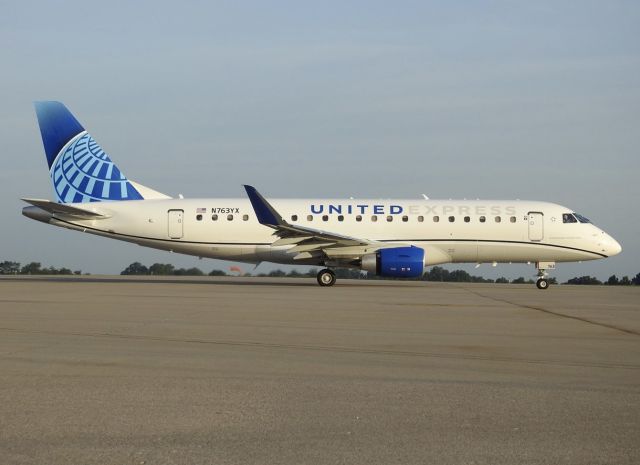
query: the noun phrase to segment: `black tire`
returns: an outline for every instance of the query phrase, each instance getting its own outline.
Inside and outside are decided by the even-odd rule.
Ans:
[[[324,269],[319,271],[317,275],[317,281],[320,286],[331,286],[335,284],[336,278],[335,274],[332,270],[328,269]]]
[[[536,285],[538,289],[544,290],[548,289],[549,285],[549,283],[547,279],[542,278],[537,280]]]

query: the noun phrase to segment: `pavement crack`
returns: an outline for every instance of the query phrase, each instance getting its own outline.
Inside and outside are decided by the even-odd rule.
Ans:
[[[468,292],[487,299],[508,304],[517,307],[530,310],[533,310],[561,318],[576,320],[585,323],[610,329],[635,336],[640,336],[640,332],[619,326],[597,321],[587,318],[554,311],[541,307],[514,302],[509,300],[497,297],[488,296],[468,288],[462,287]]]
[[[380,355],[431,358],[469,360],[493,362],[519,363],[532,364],[600,368],[626,369],[639,370],[640,366],[630,364],[598,362],[582,362],[569,360],[521,358],[438,352],[396,350],[352,347],[344,346],[330,346],[303,344],[288,344],[252,341],[226,340],[190,338],[176,338],[130,334],[102,333],[63,332],[40,330],[29,330],[14,328],[0,327],[0,331],[43,334],[55,336],[63,336],[120,339],[189,344],[199,344],[217,346],[226,346],[247,347],[251,348],[303,350],[323,352],[350,353]]]

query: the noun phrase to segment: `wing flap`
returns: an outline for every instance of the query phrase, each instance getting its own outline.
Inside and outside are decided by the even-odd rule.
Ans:
[[[293,253],[306,252],[323,249],[330,247],[335,245],[335,242],[311,242],[313,243],[308,243],[297,245],[288,250],[287,253]]]
[[[314,257],[314,255],[309,252],[303,252],[294,256],[293,259],[295,260],[310,259]]]
[[[333,247],[323,248],[323,251],[329,258],[340,259],[357,258],[367,254],[373,253],[382,248],[391,247],[389,246],[395,247],[399,244],[390,244],[384,243],[384,244],[360,246],[342,247]]]
[[[276,246],[283,246],[287,245],[298,244],[309,239],[312,239],[312,236],[300,236],[296,237],[280,238],[271,244],[271,245],[275,247]]]

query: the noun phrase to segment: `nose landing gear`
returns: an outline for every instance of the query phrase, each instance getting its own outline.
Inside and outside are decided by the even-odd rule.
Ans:
[[[536,265],[538,279],[537,277],[536,285],[538,289],[544,290],[548,289],[550,284],[547,278],[546,269],[555,269],[555,262],[536,262],[535,267]]]
[[[540,278],[536,281],[536,285],[538,289],[544,290],[548,288],[549,287],[549,283],[548,280],[543,277],[544,278]]]

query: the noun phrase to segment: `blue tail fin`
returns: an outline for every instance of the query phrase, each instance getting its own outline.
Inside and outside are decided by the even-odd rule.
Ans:
[[[77,203],[113,200],[141,200],[142,196],[71,113],[62,103],[53,101],[35,102],[36,112],[57,201],[61,203]]]

